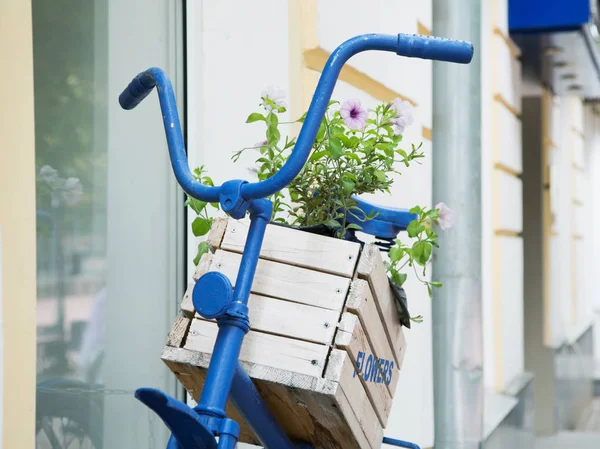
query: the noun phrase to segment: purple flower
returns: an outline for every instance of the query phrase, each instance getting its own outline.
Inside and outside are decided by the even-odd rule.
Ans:
[[[445,203],[441,202],[434,207],[438,210],[438,223],[441,229],[444,230],[450,229],[454,225],[455,219],[456,214],[454,210],[450,209]]]
[[[359,100],[355,99],[348,100],[341,106],[340,113],[347,127],[354,130],[360,130],[364,129],[368,115],[366,110],[362,108]]]
[[[257,149],[259,149],[267,145],[268,141],[266,139],[262,141],[255,144],[254,145],[252,148]]]
[[[413,112],[414,108],[408,101],[404,101],[398,98],[399,99],[394,100],[390,108],[395,111],[396,115],[395,121],[393,119],[394,133],[397,135],[403,134],[406,128],[412,124],[414,120]]]
[[[283,89],[273,86],[269,86],[262,92],[261,96],[262,98],[271,100],[276,106],[285,108],[286,104],[284,100],[285,96],[285,93]],[[266,103],[265,105],[265,109],[270,112],[274,108],[270,104]]]

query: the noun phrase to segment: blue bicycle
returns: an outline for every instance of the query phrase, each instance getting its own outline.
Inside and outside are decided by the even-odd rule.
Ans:
[[[226,402],[230,398],[266,449],[311,449],[308,445],[290,441],[268,409],[250,378],[238,361],[243,339],[250,328],[247,305],[265,231],[271,217],[272,203],[266,198],[282,189],[296,177],[307,160],[341,69],[347,60],[357,53],[370,50],[388,51],[403,56],[466,64],[472,60],[473,47],[470,43],[415,35],[387,35],[369,34],[352,38],[339,46],[331,55],[324,68],[293,152],[281,170],[269,179],[254,183],[241,180],[230,180],[219,186],[206,186],[194,179],[188,165],[174,94],[170,81],[163,71],[157,68],[151,68],[135,77],[118,99],[123,109],[133,109],[157,86],[158,93],[172,166],[177,181],[188,195],[199,200],[219,203],[223,211],[235,219],[241,219],[249,213],[251,222],[234,291],[229,279],[218,272],[207,272],[196,284],[193,295],[194,305],[199,313],[207,319],[217,318],[219,330],[204,387],[197,406],[192,408],[156,389],[141,388],[136,393],[136,397],[160,416],[172,433],[167,449],[235,449],[240,433],[240,425],[225,415]],[[400,231],[405,230],[412,217],[407,210],[384,208],[359,200],[358,204],[367,215],[372,211],[377,215],[363,231],[383,239],[394,239]],[[411,443],[385,438],[383,442],[397,447],[419,448]]]

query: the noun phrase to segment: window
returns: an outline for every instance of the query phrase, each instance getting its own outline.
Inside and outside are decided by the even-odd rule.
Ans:
[[[180,3],[154,0],[33,1],[33,16],[37,195],[37,379],[36,449],[164,448],[169,434],[163,423],[132,396],[137,387],[157,387],[173,395],[180,393],[175,379],[159,358],[183,292],[184,243],[183,197],[171,172],[156,93],[134,111],[124,111],[118,106],[117,96],[136,74],[152,65],[166,69],[177,89],[181,84],[183,22]]]

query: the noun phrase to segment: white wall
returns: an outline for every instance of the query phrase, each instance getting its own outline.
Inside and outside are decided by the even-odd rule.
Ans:
[[[522,230],[522,181],[517,177],[522,171],[521,140],[521,122],[517,115],[520,111],[521,79],[521,68],[517,56],[518,50],[508,37],[507,0],[489,0],[482,3],[482,42],[481,46],[482,70],[482,264],[484,343],[484,370],[485,386],[492,392],[500,392],[524,370],[523,339],[523,242],[519,234]]]
[[[249,178],[248,169],[255,155],[250,153],[244,163],[233,164],[230,160],[232,152],[264,139],[261,125],[244,125],[247,115],[257,107],[262,89],[269,84],[277,85],[292,93],[290,110],[296,113],[304,109],[319,74],[298,66],[299,50],[319,47],[330,52],[345,39],[366,32],[393,33],[417,33],[418,21],[426,28],[431,28],[431,1],[372,1],[367,9],[360,0],[344,1],[339,0],[303,1],[302,6],[294,1],[260,0],[252,2],[188,2],[188,144],[191,166],[206,164],[209,172],[218,182],[233,178]],[[352,66],[387,87],[413,100],[417,105],[415,121],[405,135],[406,146],[423,142],[423,149],[427,157],[422,165],[411,167],[394,185],[391,196],[378,195],[376,199],[380,203],[400,207],[431,206],[431,143],[423,137],[423,127],[431,129],[431,62],[399,58],[392,54],[369,54],[357,55],[349,62]],[[413,441],[425,447],[433,445],[433,406],[431,340],[431,305],[425,288],[411,280],[407,286],[411,314],[425,316],[424,324],[415,324],[407,334],[408,348],[388,428],[387,435]],[[369,108],[380,102],[355,86],[340,81],[334,93],[336,99],[358,98]],[[189,240],[190,260],[198,242],[193,238]]]

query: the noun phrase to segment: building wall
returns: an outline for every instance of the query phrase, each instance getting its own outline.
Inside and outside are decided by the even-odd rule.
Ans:
[[[482,16],[482,175],[483,274],[484,367],[485,387],[500,393],[524,371],[523,340],[523,293],[522,182],[519,177],[522,172],[521,133],[521,68],[519,60],[520,51],[508,36],[507,5],[506,0],[488,0],[484,5]]]
[[[0,448],[34,448],[35,374],[35,298],[36,293],[35,272],[35,219],[33,76],[32,23],[30,1],[8,0],[0,3],[0,53],[2,57],[2,70],[0,74],[0,83],[6,87],[0,112],[0,135],[3,139],[0,154],[0,233],[2,237],[1,288],[0,338],[3,348],[3,357],[0,361],[1,379],[0,395],[2,411],[0,415]]]

